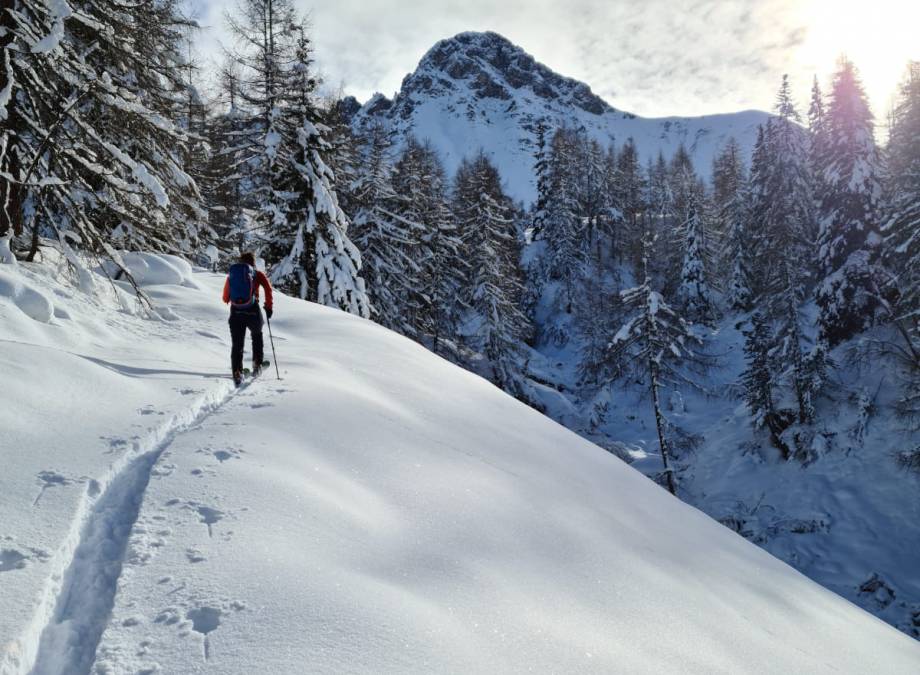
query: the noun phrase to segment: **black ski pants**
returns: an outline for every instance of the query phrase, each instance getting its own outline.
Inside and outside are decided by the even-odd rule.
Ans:
[[[261,364],[264,358],[263,352],[262,315],[260,308],[256,305],[254,308],[242,310],[238,309],[231,309],[229,323],[232,343],[231,356],[231,363],[232,371],[242,370],[245,334],[248,327],[251,335],[253,356],[253,363]]]

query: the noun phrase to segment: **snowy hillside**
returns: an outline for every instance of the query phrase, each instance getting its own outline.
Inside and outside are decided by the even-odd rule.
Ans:
[[[367,672],[918,672],[920,645],[808,579],[659,488],[622,462],[472,375],[368,321],[286,297],[277,299],[274,329],[282,380],[269,375],[236,392],[227,377],[226,311],[218,299],[223,277],[190,269],[177,259],[140,255],[133,262],[158,309],[159,319],[141,317],[131,296],[96,278],[88,295],[51,267],[5,266],[0,277],[0,338],[4,393],[0,416],[0,673],[12,673]]]
[[[421,140],[430,139],[451,175],[462,160],[483,148],[500,170],[509,195],[528,204],[535,200],[534,161],[537,127],[541,121],[550,129],[565,125],[582,128],[604,145],[613,142],[619,145],[633,137],[643,161],[656,158],[660,150],[667,159],[684,143],[700,173],[709,176],[713,157],[729,137],[736,137],[746,156],[754,144],[757,126],[767,118],[766,112],[752,111],[696,117],[643,118],[615,109],[591,92],[587,85],[558,75],[498,34],[469,32],[438,42],[421,60],[415,72],[407,76],[393,101],[378,94],[354,113],[353,124],[357,129],[382,121],[399,140],[411,134]]]
[[[681,498],[821,584],[914,637],[920,636],[920,502],[916,498],[920,476],[898,464],[898,454],[917,445],[917,437],[894,412],[904,374],[891,360],[873,356],[865,363],[853,365],[854,351],[892,338],[888,328],[879,328],[833,351],[835,396],[820,403],[821,425],[817,425],[808,456],[784,461],[764,430],[755,429],[739,392],[744,367],[744,317],[731,316],[706,333],[708,352],[719,356],[718,364],[699,380],[702,389],[669,390],[663,407],[684,447],[674,451]],[[579,337],[560,348],[549,344],[528,352],[530,371],[543,385],[536,389],[548,415],[572,430],[619,455],[651,477],[661,473],[661,460],[653,411],[646,386],[630,381],[602,387],[579,379],[577,367],[587,340]]]

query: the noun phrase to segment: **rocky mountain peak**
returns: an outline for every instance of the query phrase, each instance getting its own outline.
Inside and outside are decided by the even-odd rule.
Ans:
[[[492,32],[465,32],[439,42],[422,58],[416,71],[404,78],[400,95],[422,98],[445,94],[465,88],[478,99],[510,100],[520,95],[532,95],[537,98],[576,106],[587,112],[598,115],[614,110],[583,83],[561,76],[537,61],[529,54],[499,34]]]
[[[706,176],[718,151],[733,136],[747,153],[753,145],[759,125],[770,116],[757,111],[695,117],[644,118],[615,109],[593,93],[588,85],[557,73],[502,36],[493,32],[465,32],[436,43],[422,58],[414,72],[407,76],[393,99],[376,94],[351,116],[351,126],[360,134],[379,124],[385,126],[397,150],[411,137],[430,141],[451,175],[465,158],[483,149],[498,166],[508,194],[527,205],[535,200],[534,157],[540,125],[550,129],[566,126],[580,130],[603,146],[619,145],[632,138],[644,163],[661,153],[670,158],[681,146],[690,154],[699,172]],[[351,115],[356,105],[348,100],[345,112]]]

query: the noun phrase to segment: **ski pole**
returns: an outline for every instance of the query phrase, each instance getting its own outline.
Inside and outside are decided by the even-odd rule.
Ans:
[[[276,375],[278,380],[280,380],[280,373],[278,369],[278,365],[277,360],[270,323],[270,318],[266,317],[266,318],[272,351],[274,364],[276,368]]]

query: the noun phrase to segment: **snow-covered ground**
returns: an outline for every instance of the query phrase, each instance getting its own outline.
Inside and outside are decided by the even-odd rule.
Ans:
[[[289,298],[278,297],[273,325],[282,379],[271,373],[236,392],[227,378],[226,311],[218,299],[223,277],[186,269],[178,261],[148,258],[145,285],[162,318],[143,318],[130,296],[98,280],[93,295],[77,289],[53,266],[0,268],[0,366],[3,376],[0,430],[0,673],[506,672],[918,672],[920,645],[808,579],[659,488],[613,456],[408,340],[361,319]]]
[[[728,314],[712,329],[699,328],[714,364],[707,372],[690,376],[703,388],[662,389],[665,416],[691,440],[684,449],[672,448],[679,467],[680,497],[822,584],[917,639],[920,634],[920,474],[898,465],[898,454],[918,446],[917,432],[895,412],[908,373],[870,347],[874,343],[897,343],[900,338],[884,325],[861,335],[830,353],[833,364],[825,392],[816,402],[818,413],[809,457],[784,460],[764,430],[754,430],[749,410],[741,399],[741,377],[746,365],[743,353],[748,316]],[[544,301],[537,316],[541,325],[563,325],[573,337],[562,347],[548,343],[528,352],[528,371],[544,385],[535,389],[547,414],[570,429],[628,459],[634,467],[653,477],[662,471],[655,421],[647,384],[626,379],[598,386],[579,374],[578,364],[587,341],[573,328],[571,316],[557,313]],[[816,307],[809,305],[803,324],[809,339],[814,339]],[[619,279],[606,281],[626,287],[631,283],[628,269],[622,268]],[[861,347],[870,351],[864,359],[852,358]],[[794,407],[794,401],[777,399],[777,404]]]

